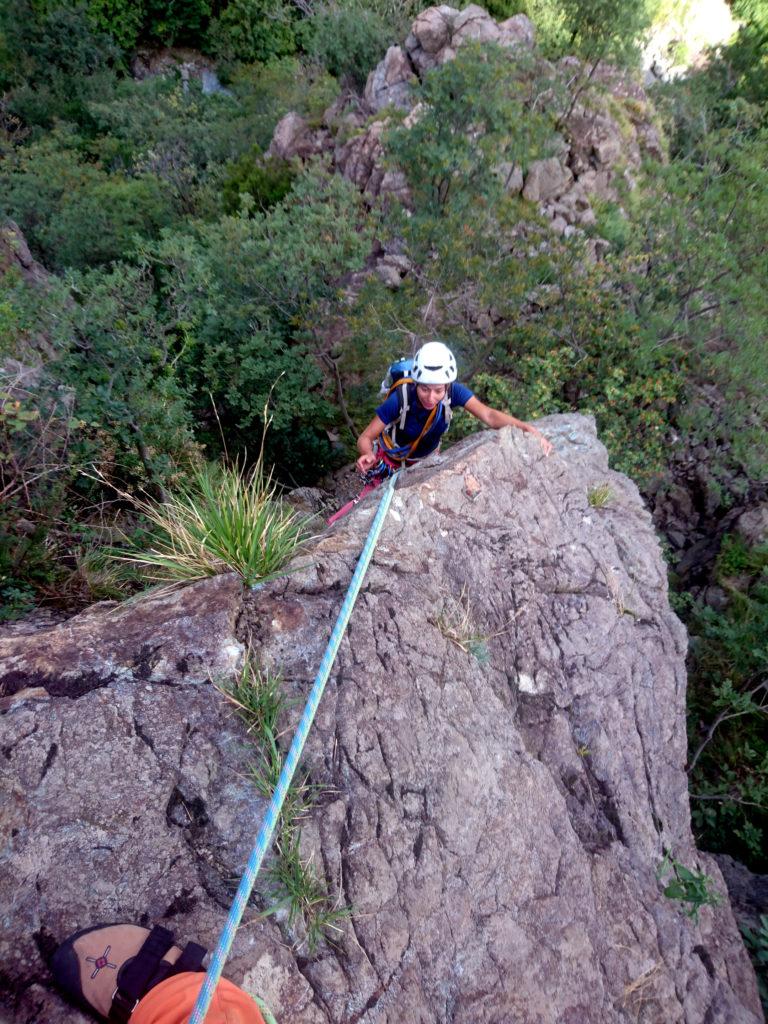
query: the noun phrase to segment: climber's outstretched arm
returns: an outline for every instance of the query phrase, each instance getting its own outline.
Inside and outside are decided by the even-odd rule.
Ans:
[[[525,432],[536,436],[545,455],[548,456],[553,450],[552,444],[533,426],[499,410],[489,407],[473,396],[464,406],[466,410],[486,425],[494,429],[499,429],[505,426],[513,426]]]

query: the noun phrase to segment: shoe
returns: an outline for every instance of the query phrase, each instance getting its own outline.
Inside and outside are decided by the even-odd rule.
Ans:
[[[64,941],[54,954],[50,964],[54,979],[70,999],[85,1009],[117,1024],[125,1024],[143,996],[153,987],[171,976],[182,972],[201,971],[206,949],[195,943],[189,943],[183,950],[174,944],[172,932],[157,925],[150,930],[135,925],[123,923],[91,927],[77,932]]]

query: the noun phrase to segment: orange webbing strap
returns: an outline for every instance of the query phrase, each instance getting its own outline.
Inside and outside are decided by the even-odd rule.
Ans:
[[[381,439],[384,446],[387,450],[387,454],[389,458],[403,463],[408,459],[413,458],[414,451],[434,422],[439,405],[431,410],[423,428],[419,435],[411,445],[407,453],[403,455],[393,455],[391,450],[395,447],[387,435],[386,430],[382,432]]]

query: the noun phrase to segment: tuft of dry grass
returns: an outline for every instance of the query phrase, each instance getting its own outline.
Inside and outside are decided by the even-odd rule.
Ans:
[[[472,654],[481,665],[487,663],[490,657],[488,642],[494,634],[485,633],[476,625],[466,589],[463,588],[458,598],[450,597],[445,603],[441,611],[434,620],[436,626],[444,637],[464,652]]]

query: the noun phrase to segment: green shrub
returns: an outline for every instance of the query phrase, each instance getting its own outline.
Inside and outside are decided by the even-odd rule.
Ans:
[[[674,858],[667,852],[657,871],[657,877],[661,879],[670,872],[673,876],[672,881],[667,884],[663,891],[667,898],[680,901],[685,904],[685,914],[697,922],[700,909],[705,906],[716,906],[722,901],[722,897],[713,887],[713,879],[705,873],[691,870]]]
[[[489,14],[497,21],[503,21],[519,13],[525,13],[526,7],[524,0],[489,0],[484,5]]]
[[[129,254],[135,249],[138,240],[156,237],[162,227],[169,225],[175,218],[169,199],[160,182],[150,174],[139,178],[111,177],[80,193],[65,196],[58,214],[39,234],[43,250],[48,256],[48,263],[54,267],[69,267],[82,268],[111,262]]]
[[[248,127],[235,99],[223,93],[204,96],[199,82],[194,79],[184,84],[177,75],[156,76],[141,82],[123,80],[112,95],[102,102],[91,104],[89,109],[99,138],[88,146],[88,154],[113,171],[151,166],[156,173],[162,173],[163,164],[169,165],[169,177],[173,172],[173,165],[194,167],[197,171],[239,155],[249,144],[241,138]]]
[[[596,236],[603,238],[610,242],[616,252],[620,254],[624,251],[631,240],[632,226],[629,220],[616,203],[604,201],[602,202],[593,200],[592,204],[596,214],[596,223],[591,233]]]
[[[612,465],[643,483],[662,473],[668,452],[666,436],[670,411],[674,408],[683,387],[679,352],[654,348],[653,337],[646,338],[626,293],[616,286],[615,269],[605,263],[584,267],[581,246],[552,244],[546,260],[547,278],[535,310],[498,338],[492,350],[494,373],[482,372],[472,382],[481,397],[512,410],[524,420],[573,409],[595,414],[600,436],[610,452]]]
[[[293,57],[284,57],[265,64],[240,65],[233,70],[228,84],[243,114],[248,146],[257,145],[262,152],[268,149],[276,123],[290,110],[305,116],[311,124],[319,124],[322,114],[338,95],[339,85],[327,72],[316,65],[302,63]]]
[[[141,41],[168,46],[179,45],[200,46],[204,39],[211,14],[211,0],[87,0],[87,8],[89,16],[94,25],[109,35],[127,52],[133,52]]]
[[[135,236],[150,238],[175,219],[172,200],[163,184],[151,173],[133,177],[121,174],[109,175],[97,166],[82,159],[75,148],[79,139],[60,131],[10,154],[0,167],[0,212],[18,223],[34,251],[50,268],[61,269],[68,266],[82,268],[117,259],[133,250]]]
[[[109,35],[124,50],[130,52],[135,49],[146,20],[145,0],[88,0],[87,9],[91,22],[102,32]]]
[[[165,45],[184,45],[199,46],[203,43],[212,11],[212,0],[143,0],[145,7],[145,31],[148,37]],[[131,0],[122,0],[126,5]]]
[[[266,159],[256,151],[245,155],[230,165],[223,179],[222,188],[222,197],[225,213],[236,213],[240,210],[243,196],[250,196],[255,210],[264,212],[285,198],[292,186],[297,172],[289,162],[276,158]]]
[[[120,50],[109,35],[94,28],[85,4],[65,4],[51,8],[39,7],[28,0],[18,0],[18,3],[0,5],[0,31],[6,55],[5,79],[13,88],[7,100],[8,109],[28,124],[48,128],[58,119],[89,125],[87,106],[90,101],[110,94],[115,84],[121,60]]]
[[[71,396],[52,375],[41,370],[33,372],[10,360],[0,368],[0,620],[15,618],[26,613],[33,607],[40,592],[50,592],[61,569],[57,564],[58,544],[51,534],[55,525],[60,530],[66,517],[67,489],[77,471],[74,455],[80,424],[73,418]],[[32,322],[20,310],[17,325],[32,326]],[[18,342],[6,342],[8,349],[15,349]],[[14,296],[5,279],[2,287]]]
[[[359,89],[364,87],[369,74],[384,56],[387,49],[397,38],[389,24],[376,12],[370,9],[339,6],[328,6],[317,10],[305,24],[306,49],[308,53],[322,63],[335,78],[348,81]]]
[[[238,61],[248,63],[267,60],[288,55],[296,50],[295,27],[295,16],[291,7],[282,0],[230,0],[220,15],[211,22],[207,46],[210,51],[222,60],[232,62]]]
[[[251,447],[262,434],[264,409],[269,402],[273,438],[280,438],[286,460],[313,459],[312,451],[300,454],[305,445],[321,446],[328,458],[329,446],[322,429],[331,421],[332,411],[319,386],[323,378],[304,341],[319,303],[334,298],[337,279],[349,269],[361,266],[370,245],[371,228],[365,221],[359,194],[349,183],[316,169],[301,173],[287,197],[265,213],[225,218],[215,224],[201,225],[194,236],[168,234],[160,244],[148,250],[146,258],[157,266],[167,304],[185,326],[190,342],[179,364],[188,388],[203,409],[210,410],[211,394],[226,432],[230,451]],[[203,438],[215,447],[217,428]]]
[[[726,538],[717,565],[717,576],[725,586],[734,577],[741,577],[740,590],[730,590],[730,602],[721,613],[694,603],[687,624],[691,636],[688,698],[689,768],[692,802],[692,817],[699,841],[708,849],[728,852],[749,864],[752,870],[766,871],[764,836],[768,827],[768,747],[764,725],[768,707],[768,546],[749,549],[738,538]]]
[[[72,277],[74,300],[48,310],[49,326],[59,353],[55,366],[58,379],[72,390],[73,413],[85,426],[74,452],[80,465],[97,467],[108,480],[122,487],[144,487],[158,492],[195,458],[187,398],[177,376],[176,365],[186,340],[182,329],[176,329],[159,310],[150,274],[132,266],[118,265],[108,272],[98,270]]]
[[[738,535],[727,535],[723,538],[715,569],[715,577],[720,584],[724,583],[728,578],[740,576],[745,574],[750,577],[759,578],[760,574],[768,568],[768,545],[760,545],[756,547],[750,547],[743,538]]]

